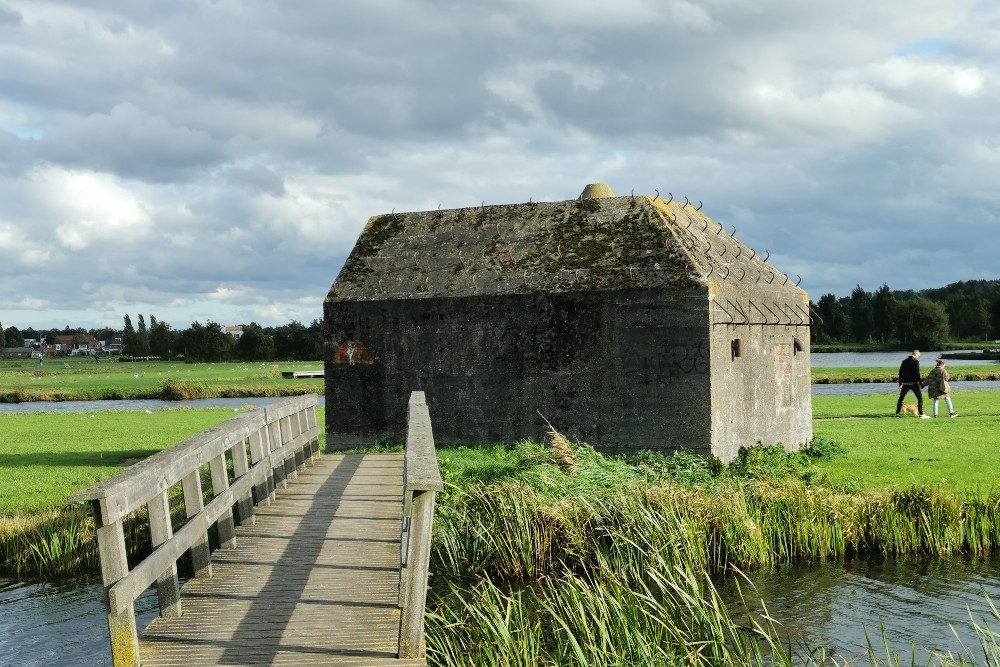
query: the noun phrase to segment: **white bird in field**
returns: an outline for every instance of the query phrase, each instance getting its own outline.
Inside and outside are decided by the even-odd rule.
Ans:
[[[148,414],[153,414],[153,411],[147,409],[144,411]]]

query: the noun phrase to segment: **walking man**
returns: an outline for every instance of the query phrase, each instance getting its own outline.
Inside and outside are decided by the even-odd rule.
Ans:
[[[922,382],[919,362],[920,354],[919,350],[913,350],[910,356],[903,360],[900,366],[898,376],[898,383],[900,390],[895,416],[899,417],[906,393],[911,391],[916,395],[919,417],[923,419],[930,419],[923,411],[923,397],[921,389]]]

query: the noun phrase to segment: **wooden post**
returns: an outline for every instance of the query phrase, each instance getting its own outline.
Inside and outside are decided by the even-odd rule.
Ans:
[[[264,479],[256,484],[254,488],[255,502],[259,504],[271,505],[270,504],[274,486],[273,477],[273,472],[268,465],[264,475]],[[255,465],[264,460],[267,456],[266,445],[266,434],[262,429],[251,434],[249,438],[252,463]]]
[[[238,479],[249,472],[249,466],[246,448],[247,446],[245,441],[241,441],[232,449],[234,474],[235,478]],[[238,499],[237,505],[241,524],[251,524],[255,523],[253,504],[252,493],[249,493]]]
[[[401,541],[400,601],[401,605],[398,658],[424,658],[426,653],[424,634],[424,617],[431,545],[435,493],[443,489],[437,462],[430,418],[423,392],[412,392],[408,407],[408,426],[404,467],[404,502]]]
[[[413,495],[411,510],[407,564],[406,568],[407,582],[405,587],[406,597],[401,613],[399,644],[399,658],[423,658],[426,652],[424,638],[424,619],[431,544],[435,491],[416,491]]]
[[[114,667],[138,667],[138,640],[134,609],[134,605],[129,605],[123,610],[112,609],[108,595],[110,587],[129,573],[123,526],[120,520],[105,525],[100,501],[95,499],[92,503],[95,523],[102,577],[105,593],[105,602],[108,614],[108,623],[112,652],[112,660]]]
[[[314,405],[306,409],[307,421],[306,426],[308,430],[317,425],[316,414],[316,406]],[[311,440],[310,447],[311,455],[319,454],[319,440],[318,436]]]
[[[291,430],[290,418],[286,416],[279,420],[280,438],[283,446],[292,442],[293,436]],[[283,459],[283,466],[285,478],[293,480],[297,479],[296,460],[295,453]]]
[[[275,421],[268,424],[269,447],[271,452],[281,448],[284,443],[282,439],[282,432],[279,421]],[[273,467],[273,475],[275,488],[283,489],[287,487],[286,474],[284,460],[279,460]],[[274,493],[271,497],[274,498]]]
[[[211,476],[213,491],[213,496],[217,496],[224,492],[229,486],[228,474],[225,456],[224,452],[210,461]],[[217,521],[218,534],[221,548],[235,548],[236,544],[235,537],[235,529],[232,510],[228,509]]]
[[[170,566],[157,578],[156,583],[160,616],[177,618],[181,616],[181,606],[179,582],[176,561],[171,561]],[[147,504],[151,542],[154,549],[158,546],[168,541],[173,535],[168,494],[166,490],[150,500]]]
[[[189,519],[202,511],[204,506],[203,501],[200,471],[196,469],[183,478],[182,485],[186,516]],[[190,549],[194,574],[195,578],[210,578],[212,574],[210,554],[210,547],[207,532],[203,532]]]

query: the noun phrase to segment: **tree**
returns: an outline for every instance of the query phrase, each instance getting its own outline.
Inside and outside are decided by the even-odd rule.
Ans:
[[[851,340],[855,342],[870,342],[874,337],[874,324],[872,296],[859,285],[852,291],[849,303]]]
[[[243,326],[243,332],[236,345],[236,353],[239,359],[246,361],[257,361],[273,359],[275,355],[275,349],[273,337],[268,335],[259,324],[253,322]]]
[[[138,329],[136,335],[136,344],[139,356],[149,356],[150,350],[149,335],[143,315],[139,313],[138,318]]]
[[[872,298],[873,331],[876,339],[883,344],[894,340],[897,299],[885,282],[875,293]]]
[[[123,341],[122,354],[126,355],[139,356],[137,336],[130,317],[127,313],[124,317]]]
[[[24,337],[20,331],[14,326],[10,326],[5,330],[0,329],[0,347],[24,347]]]
[[[948,315],[943,305],[922,297],[916,297],[899,303],[897,311],[896,327],[900,340],[907,348],[920,349],[940,349],[948,339],[949,331]]]
[[[989,339],[994,339],[1000,337],[1000,291],[998,291],[996,295],[991,298],[989,311],[990,311],[989,323],[990,325],[990,332]]]
[[[156,320],[152,315],[150,319],[149,344],[150,353],[165,359],[169,359],[178,348],[178,334],[171,329],[170,325]]]
[[[842,304],[835,295],[831,293],[822,296],[815,308],[822,321],[817,337],[817,342],[832,343],[847,341],[849,333],[847,314]]]
[[[5,331],[4,331],[2,327],[2,323],[0,323],[0,349],[6,347]]]
[[[189,329],[181,334],[182,347],[190,360],[216,362],[229,360],[232,348],[232,337],[225,333],[221,325],[211,321],[203,326],[196,320]]]
[[[322,324],[316,319],[308,328],[299,322],[293,320],[290,324],[273,329],[272,334],[274,338],[275,353],[277,358],[295,360],[317,360],[322,358],[323,337]]]

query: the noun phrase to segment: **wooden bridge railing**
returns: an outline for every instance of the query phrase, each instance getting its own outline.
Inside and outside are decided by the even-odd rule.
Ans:
[[[423,658],[425,654],[423,624],[429,568],[435,493],[443,489],[424,392],[416,391],[411,394],[408,406],[408,427],[404,462],[403,515],[401,539],[401,562],[399,596],[401,611],[399,642],[399,658]]]
[[[144,460],[111,478],[69,497],[70,502],[91,501],[95,523],[105,592],[114,667],[133,667],[139,664],[134,602],[155,581],[161,615],[176,617],[181,615],[177,560],[190,550],[195,577],[211,577],[209,530],[215,524],[221,548],[235,547],[234,505],[242,522],[253,522],[254,504],[271,503],[276,488],[283,488],[318,450],[319,444],[314,395],[292,398],[268,407],[248,412]],[[153,551],[130,571],[123,522],[132,513],[146,506]],[[186,522],[174,533],[168,494],[177,483],[182,486]],[[204,506],[200,470],[205,463],[209,466],[213,499]]]

